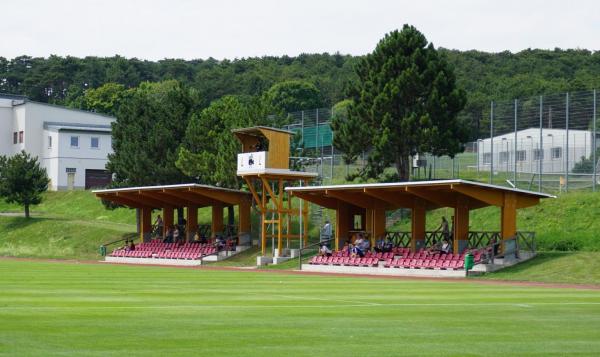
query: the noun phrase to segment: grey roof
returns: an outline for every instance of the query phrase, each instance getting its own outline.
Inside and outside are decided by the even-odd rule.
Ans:
[[[46,129],[52,128],[60,130],[66,129],[67,130],[92,131],[111,132],[111,125],[92,124],[76,123],[54,122],[44,122],[43,126],[45,130]]]

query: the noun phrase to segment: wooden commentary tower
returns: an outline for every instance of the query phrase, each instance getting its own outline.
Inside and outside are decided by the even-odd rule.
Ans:
[[[292,207],[292,197],[286,192],[285,187],[297,185],[306,186],[311,179],[315,178],[318,174],[290,170],[290,138],[294,133],[289,131],[268,127],[259,126],[255,127],[232,130],[234,134],[242,144],[242,150],[237,159],[237,175],[245,180],[252,195],[257,208],[261,215],[261,244],[262,254],[265,255],[267,238],[274,238],[278,241],[275,256],[283,256],[283,239],[290,240],[297,239],[305,245],[307,241],[308,215],[308,206],[304,205],[301,209]],[[292,216],[298,216],[298,231],[294,233],[292,227]]]

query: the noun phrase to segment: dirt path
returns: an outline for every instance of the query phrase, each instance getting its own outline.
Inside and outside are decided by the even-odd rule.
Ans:
[[[103,261],[93,260],[67,260],[55,259],[33,258],[0,257],[0,260],[43,262],[67,264],[85,264],[142,266],[153,267],[170,268],[204,270],[247,272],[273,274],[316,276],[327,276],[354,277],[378,279],[386,279],[410,281],[452,282],[469,283],[497,286],[515,286],[530,287],[553,288],[579,289],[592,290],[600,290],[600,284],[583,284],[561,283],[532,282],[526,281],[496,280],[486,280],[474,278],[441,278],[417,277],[382,276],[363,274],[344,274],[334,273],[312,272],[293,270],[259,269],[246,267],[204,266],[172,266],[152,264],[140,264],[108,263]]]

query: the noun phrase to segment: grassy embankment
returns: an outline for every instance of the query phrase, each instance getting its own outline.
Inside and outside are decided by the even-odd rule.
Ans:
[[[90,191],[50,192],[46,194],[44,203],[32,209],[33,217],[27,220],[20,216],[0,216],[0,256],[41,257],[67,259],[98,259],[97,250],[99,245],[110,240],[135,236],[135,211],[127,209],[106,210]],[[539,250],[547,251],[581,251],[578,253],[544,253],[532,262],[486,277],[508,279],[600,283],[599,254],[594,252],[600,251],[600,241],[597,237],[600,227],[600,193],[578,192],[561,195],[558,199],[545,200],[538,206],[519,211],[518,229],[536,231]],[[499,208],[486,208],[471,212],[471,230],[499,230]],[[250,266],[255,264],[258,250],[253,249],[237,257],[217,264],[224,265]],[[449,217],[453,211],[449,209],[441,209],[428,213],[428,229],[434,229],[443,215]],[[9,212],[20,215],[22,211],[19,207],[0,203],[0,212]],[[279,266],[269,268],[292,269],[297,266],[297,259]],[[393,228],[400,230],[409,230],[407,219],[397,223]],[[210,213],[201,211],[200,221],[209,223]]]

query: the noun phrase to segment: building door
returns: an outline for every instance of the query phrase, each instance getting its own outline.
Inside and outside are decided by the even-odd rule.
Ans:
[[[74,188],[75,177],[75,173],[71,172],[70,172],[68,173],[67,174],[67,189],[69,190],[73,190]]]
[[[85,169],[85,189],[98,188],[102,188],[107,186],[111,181],[111,175],[107,170],[103,170]]]

